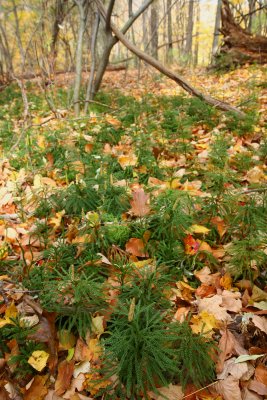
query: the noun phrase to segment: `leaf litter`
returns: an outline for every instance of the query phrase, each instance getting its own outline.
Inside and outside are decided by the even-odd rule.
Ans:
[[[262,200],[266,190],[266,165],[265,90],[261,89],[258,107],[260,117],[255,126],[238,126],[231,118],[219,117],[209,111],[207,115],[196,118],[197,108],[183,100],[180,109],[183,119],[190,114],[190,123],[182,125],[176,113],[168,114],[164,101],[171,107],[177,107],[170,103],[180,93],[166,81],[159,83],[149,80],[149,87],[154,99],[151,104],[142,101],[146,89],[143,80],[137,88],[131,83],[122,86],[121,78],[115,79],[108,73],[105,79],[106,88],[122,88],[135,99],[136,115],[127,121],[127,112],[112,116],[96,111],[85,124],[66,121],[63,133],[61,120],[48,119],[43,128],[33,128],[31,135],[37,135],[37,140],[32,142],[31,156],[35,151],[40,163],[34,158],[29,164],[29,155],[9,155],[1,161],[0,192],[0,315],[1,354],[0,359],[0,397],[4,399],[86,399],[97,398],[110,391],[117,376],[101,376],[102,360],[102,337],[109,334],[108,324],[122,289],[117,270],[123,265],[126,282],[130,278],[129,265],[137,267],[137,277],[141,278],[143,271],[154,272],[160,265],[173,267],[171,286],[162,289],[166,298],[170,301],[169,318],[181,322],[187,318],[193,332],[217,343],[216,367],[217,379],[205,388],[198,388],[189,383],[185,389],[176,382],[147,394],[150,399],[181,399],[185,398],[200,399],[248,400],[263,399],[267,394],[266,254],[267,250],[265,227],[257,226],[259,240],[252,245],[253,256],[244,263],[238,257],[238,243],[243,245],[249,234],[246,225],[254,223],[248,208],[252,204],[257,213],[265,204]],[[106,299],[105,310],[100,306],[93,311],[90,331],[81,336],[75,328],[68,330],[58,324],[59,311],[47,307],[41,300],[42,285],[35,277],[36,288],[28,278],[36,268],[48,273],[54,269],[56,257],[63,258],[61,274],[54,278],[58,293],[55,301],[70,309],[75,306],[75,287],[77,280],[75,270],[81,275],[85,269],[97,269],[105,279],[102,289]],[[212,91],[216,82],[216,94],[237,104],[245,92],[241,90],[243,77],[251,78],[252,72],[248,67],[220,77],[202,76],[205,88]],[[55,256],[57,249],[66,244],[74,251],[70,262],[64,253]],[[29,330],[24,338],[9,335],[12,330]],[[173,255],[166,255],[163,244],[170,241]],[[97,248],[88,258],[84,257],[86,246]],[[188,222],[172,218],[176,212],[189,218]],[[130,323],[135,313],[135,299],[128,299],[132,305]],[[23,339],[34,346],[23,353]],[[70,265],[69,277],[63,279],[65,265]],[[168,209],[168,197],[179,195]],[[226,145],[220,143],[220,134],[228,139]],[[57,132],[50,135],[49,126]],[[161,102],[156,96],[165,96]],[[47,289],[53,294],[54,286]],[[259,69],[259,80],[263,72]]]

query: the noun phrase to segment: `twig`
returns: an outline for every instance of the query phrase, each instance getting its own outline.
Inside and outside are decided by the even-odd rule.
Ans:
[[[200,389],[196,390],[196,391],[182,397],[181,400],[185,399],[191,396],[204,390],[205,389],[214,385],[219,382],[217,381],[214,382]]]
[[[259,193],[267,191],[267,187],[261,187],[263,188],[246,189],[243,191],[237,193],[240,194],[249,194],[255,192],[259,192]]]

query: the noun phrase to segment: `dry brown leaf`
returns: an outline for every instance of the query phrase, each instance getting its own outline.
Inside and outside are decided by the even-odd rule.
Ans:
[[[131,254],[137,257],[146,257],[150,256],[145,251],[145,247],[144,242],[142,239],[136,238],[132,238],[126,243],[125,247],[126,251]]]
[[[45,400],[63,400],[63,397],[59,396],[55,393],[55,390],[50,389],[49,391],[48,389],[48,393],[44,399]]]
[[[128,211],[132,214],[136,216],[141,217],[146,215],[150,212],[150,208],[148,204],[147,203],[149,199],[149,195],[145,194],[144,189],[140,188],[133,191],[133,198],[130,202],[132,208]]]
[[[71,384],[69,388],[64,395],[64,399],[71,399],[71,398],[74,394],[76,390],[79,392],[83,390],[83,385],[85,381],[85,375],[83,374],[79,374],[77,378],[72,379]]]
[[[247,388],[244,388],[242,391],[242,400],[262,400],[262,396],[258,395],[259,394],[254,393]]]
[[[231,376],[230,376],[225,379],[221,381],[220,381],[215,385],[215,389],[218,393],[222,395],[224,400],[242,400],[241,391],[239,385],[239,381],[233,377]]]
[[[225,361],[223,371],[219,374],[217,375],[217,379],[225,379],[230,375],[236,379],[237,380],[243,380],[244,375],[246,378],[249,371],[248,363],[247,362],[239,363],[235,363],[236,357],[231,358]],[[252,375],[254,371],[254,367],[252,373]]]
[[[261,317],[257,315],[253,315],[252,320],[252,321],[256,327],[260,329],[262,331],[267,334],[267,318],[265,317]]]
[[[260,395],[265,396],[267,396],[267,386],[264,384],[256,380],[253,380],[249,382],[248,388],[253,391]]]
[[[216,366],[217,373],[219,373],[223,371],[225,361],[233,355],[235,354],[237,355],[248,354],[246,350],[240,345],[238,341],[235,337],[229,330],[225,329],[222,333],[218,346],[219,350],[220,350],[217,361]]]
[[[154,392],[149,392],[149,397],[154,400],[166,400],[164,399],[173,400],[182,400],[184,395],[182,389],[182,387],[178,385],[173,385],[171,384],[167,387],[158,388],[159,394],[153,393]]]
[[[255,370],[255,379],[260,382],[267,386],[267,367],[263,364],[261,364],[257,366]]]
[[[266,292],[262,290],[258,287],[255,285],[253,285],[251,300],[255,302],[266,301],[267,301],[267,292]]]
[[[242,308],[241,295],[239,292],[233,292],[226,290],[224,290],[222,294],[222,302],[221,306],[225,308],[227,310],[232,312],[236,312],[236,313],[240,312]]]
[[[58,366],[58,375],[55,384],[55,390],[57,395],[61,395],[65,393],[65,391],[69,388],[71,380],[74,370],[74,360],[70,361],[71,362],[64,360]]]
[[[48,392],[48,390],[46,386],[46,382],[48,378],[47,374],[42,376],[38,375],[36,376],[35,376],[31,385],[29,389],[27,389],[24,395],[24,400],[43,400],[46,395]]]
[[[213,296],[208,298],[200,299],[198,301],[199,312],[205,311],[210,314],[214,315],[216,319],[223,321],[231,321],[231,318],[224,307],[222,307],[223,299],[221,295],[215,295]]]
[[[200,297],[202,298],[206,297],[210,297],[211,295],[215,295],[217,291],[215,287],[210,285],[202,284],[196,290],[195,294]]]

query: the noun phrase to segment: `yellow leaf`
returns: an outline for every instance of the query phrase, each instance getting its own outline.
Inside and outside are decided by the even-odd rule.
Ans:
[[[93,318],[92,319],[92,331],[99,337],[104,331],[104,325],[103,327],[104,320],[104,316],[97,316]]]
[[[209,314],[207,311],[203,311],[197,315],[192,317],[191,322],[192,322],[191,327],[192,331],[197,334],[202,333],[206,336],[208,337],[212,337],[213,331],[214,328],[218,328],[220,324],[213,314]]]
[[[7,308],[5,312],[5,317],[6,319],[15,318],[17,316],[18,312],[16,307],[13,301],[12,304],[8,307]]]
[[[41,371],[44,369],[47,363],[49,356],[49,355],[47,352],[39,350],[35,351],[34,351],[29,359],[28,358],[28,363],[36,370],[40,372]]]
[[[118,156],[118,161],[122,168],[124,169],[128,166],[135,166],[137,163],[138,159],[136,155],[132,153],[133,154],[126,155],[122,155]]]
[[[196,225],[192,225],[189,229],[190,233],[201,233],[205,234],[209,232],[211,230],[205,227],[206,226]]]

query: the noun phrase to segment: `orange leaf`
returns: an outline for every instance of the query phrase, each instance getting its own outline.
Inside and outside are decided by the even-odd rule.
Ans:
[[[220,283],[223,288],[227,290],[230,290],[232,286],[232,279],[230,274],[229,273],[225,273],[225,275],[220,279]]]
[[[142,239],[136,238],[131,238],[126,244],[125,249],[126,247],[126,251],[133,255],[137,257],[148,257],[148,253],[145,252],[145,247],[144,242]]]
[[[48,393],[48,389],[45,385],[48,377],[47,375],[43,376],[37,375],[39,376],[35,376],[33,381],[29,389],[25,392],[24,396],[24,400],[43,400],[47,393]]]
[[[217,216],[211,219],[211,223],[215,226],[219,234],[220,238],[225,234],[227,229],[226,230],[226,225],[222,218],[221,218]]]
[[[185,253],[190,255],[194,255],[198,252],[200,245],[198,241],[194,239],[192,235],[190,235],[190,234],[186,236],[184,240],[185,249]]]
[[[67,390],[70,385],[70,384],[74,369],[74,360],[73,360],[69,362],[65,360],[59,364],[58,369],[58,374],[57,379],[55,383],[55,390],[57,395],[62,395]]]
[[[148,198],[149,200],[149,195],[145,194],[144,190],[141,187],[140,189],[136,189],[133,193],[133,200],[130,201],[132,208],[129,210],[133,215],[141,217],[146,215],[150,212],[150,208],[147,204]]]
[[[261,364],[257,366],[255,372],[255,376],[256,380],[262,383],[267,386],[267,369],[265,365]]]

